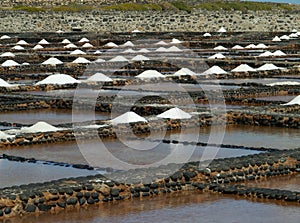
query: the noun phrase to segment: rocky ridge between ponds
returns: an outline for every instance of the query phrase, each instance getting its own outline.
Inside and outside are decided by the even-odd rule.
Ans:
[[[63,210],[77,208],[100,203],[113,202],[120,202],[125,199],[131,199],[143,197],[161,196],[167,193],[176,193],[185,190],[200,190],[205,193],[208,192],[228,194],[245,198],[249,197],[259,199],[278,200],[300,204],[300,193],[291,191],[284,190],[247,187],[238,185],[239,182],[267,179],[273,177],[296,174],[300,172],[300,149],[293,150],[275,151],[254,155],[243,156],[238,159],[234,158],[229,158],[214,160],[210,163],[206,163],[192,162],[184,164],[170,164],[163,166],[110,173],[106,175],[98,175],[83,177],[62,179],[48,182],[9,187],[0,189],[1,193],[0,206],[0,219],[45,212],[56,213]]]

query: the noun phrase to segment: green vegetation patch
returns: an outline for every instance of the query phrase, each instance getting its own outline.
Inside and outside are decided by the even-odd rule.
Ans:
[[[124,4],[111,5],[100,7],[100,10],[109,10],[126,11],[146,11],[150,10],[161,11],[162,9],[163,8],[159,5],[155,4],[147,4],[129,3],[122,3]]]
[[[96,8],[93,6],[80,4],[76,4],[72,3],[72,4],[65,5],[54,7],[53,7],[49,10],[56,11],[60,11],[64,12],[65,11],[70,12],[87,11],[93,10]]]
[[[186,2],[179,1],[175,1],[177,2],[172,2],[171,4],[178,9],[181,10],[185,11],[190,12],[192,11],[192,7],[185,3]]]
[[[253,2],[230,2],[219,1],[215,2],[207,2],[196,5],[195,8],[205,9],[210,11],[225,10],[230,11],[228,10],[245,11],[249,10],[254,11],[264,11],[277,10],[275,9],[282,10],[287,10],[289,11],[294,9],[295,8],[291,5],[287,4],[273,3]]]
[[[32,12],[40,12],[45,11],[45,9],[38,7],[28,6],[22,5],[18,5],[20,6],[14,6],[11,10],[21,11]]]

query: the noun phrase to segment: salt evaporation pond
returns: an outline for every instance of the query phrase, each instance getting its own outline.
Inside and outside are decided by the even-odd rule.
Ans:
[[[298,129],[286,128],[275,127],[253,126],[239,126],[233,125],[228,127],[227,125],[225,135],[223,140],[223,144],[236,145],[248,147],[258,147],[256,148],[264,147],[280,149],[291,149],[298,148],[300,143],[300,132]],[[167,138],[178,140],[183,139],[189,141],[189,139],[195,139],[199,134],[199,141],[203,142],[207,142],[211,131],[209,127],[203,127],[198,130],[196,129],[187,129],[182,131],[182,133],[174,131],[172,134],[168,135]],[[210,142],[218,141],[223,135],[222,129],[215,127],[213,131],[215,134],[215,139]]]
[[[121,86],[121,90],[117,89],[98,89],[100,90],[85,89],[85,88],[73,90],[74,89],[66,90],[62,90],[42,91],[38,91],[30,92],[30,94],[35,95],[52,96],[56,96],[73,97],[76,91],[76,96],[79,96],[85,98],[93,98],[98,95],[101,96],[112,96],[117,95],[124,96],[139,95],[143,96],[152,95],[161,95],[161,93],[156,93],[144,91],[134,91],[138,89],[137,87],[135,90],[129,90],[126,86],[123,91]]]
[[[295,98],[297,96],[286,95],[284,96],[274,96],[262,97],[256,98],[256,100],[271,101],[279,101],[288,102]]]
[[[286,176],[277,177],[269,178],[267,181],[265,180],[253,182],[248,181],[247,183],[244,183],[244,185],[251,187],[267,188],[278,189],[294,191],[296,191],[300,192],[300,174],[296,174],[298,175]]]
[[[300,79],[295,79],[297,78],[292,79],[284,78],[280,77],[282,78],[263,78],[259,79],[255,78],[251,79],[231,79],[213,80],[202,81],[205,83],[218,83],[235,84],[251,83],[264,84],[269,84],[277,82],[286,82],[290,81],[295,82],[299,82],[300,84]]]
[[[226,133],[222,144],[237,145],[248,147],[264,147],[282,149],[291,149],[299,147],[300,141],[300,134],[299,130],[295,129],[271,127],[251,126],[227,126]],[[78,147],[76,142],[64,142],[66,143],[45,144],[26,146],[21,148],[13,147],[8,150],[0,150],[7,154],[19,156],[23,156],[28,158],[35,157],[36,159],[49,160],[60,162],[75,163],[80,163],[87,164]],[[210,134],[210,128],[199,128],[199,137],[196,129],[187,129],[182,131],[181,135],[179,131],[173,131],[172,134],[167,133],[166,138],[177,140],[192,141],[198,138],[200,142],[207,142]],[[105,140],[105,145],[110,148],[118,156],[124,156],[121,158],[133,162],[136,157],[142,157],[138,152],[132,158],[130,153],[121,150],[127,147],[119,142],[112,140]],[[219,157],[231,157],[255,153],[258,151],[238,149],[219,149]],[[161,144],[159,149],[152,151],[153,159],[154,160],[161,157],[160,156],[168,154],[171,150],[170,144]],[[82,147],[83,148],[91,148],[91,151],[99,151],[99,140],[93,140],[91,141],[86,141]],[[222,136],[222,132],[217,127],[215,138]],[[199,158],[201,154],[201,150],[199,149],[194,158]],[[160,132],[151,136],[154,138],[160,138]],[[173,144],[173,146],[183,146],[181,145]],[[192,147],[181,147],[187,149]],[[106,167],[109,163],[102,166]]]
[[[72,167],[57,166],[52,164],[47,165],[40,162],[38,163],[32,163],[9,161],[4,159],[0,159],[0,176],[1,174],[0,188],[18,185],[33,183],[37,183],[49,181],[63,178],[84,176],[97,174],[97,172],[88,170],[76,169]]]
[[[177,149],[179,150],[178,155],[184,155],[190,152],[193,153],[191,160],[196,161],[202,157],[203,152],[206,147],[178,144],[169,144],[161,143],[150,150],[143,150],[144,146],[139,147],[142,150],[130,148],[117,140],[105,140],[103,145],[97,140],[91,140],[83,142],[79,148],[76,142],[49,144],[26,146],[22,147],[22,149],[18,148],[11,148],[8,150],[4,150],[0,151],[6,154],[20,156],[29,158],[34,156],[37,159],[53,161],[59,162],[88,164],[83,155],[95,153],[100,156],[97,162],[97,166],[105,168],[107,167],[111,167],[113,163],[104,155],[105,151],[109,151],[115,157],[122,161],[136,165],[147,165],[161,160],[173,152]],[[207,147],[208,150],[214,151],[218,151],[216,158],[235,157],[246,155],[259,153],[259,151],[251,150],[237,149],[225,148]],[[90,152],[84,152],[88,150]]]
[[[39,110],[20,111],[16,111],[5,113],[0,113],[0,120],[3,122],[15,123],[26,124],[33,124],[39,121],[44,121],[50,124],[56,124],[71,123],[72,121],[72,110],[54,109],[43,109]],[[103,120],[110,119],[111,115],[109,113],[99,112],[95,112],[95,116],[93,117],[91,117],[91,112],[89,112],[82,110],[77,110],[79,111],[75,112],[76,116],[76,120],[86,121],[93,120],[94,120],[94,117],[95,117],[95,120]],[[19,118],[22,117],[21,119]]]
[[[282,223],[283,222],[298,222],[299,218],[299,207],[296,205],[282,205],[278,203],[261,203],[248,200],[233,199],[222,195],[212,195],[207,193],[203,193],[195,191],[186,191],[175,194],[158,196],[149,198],[135,199],[128,201],[123,201],[116,203],[108,203],[92,206],[86,209],[82,208],[68,211],[64,211],[54,215],[47,213],[36,216],[28,216],[11,219],[10,223],[25,223],[29,222],[33,223],[38,222],[50,223],[54,222],[61,223],[67,223],[76,222],[81,223],[88,222],[93,223],[112,222],[125,223],[129,222],[134,223],[163,222],[161,223],[176,222],[192,223],[196,222],[215,223],[232,223],[241,222],[245,223],[262,222]]]

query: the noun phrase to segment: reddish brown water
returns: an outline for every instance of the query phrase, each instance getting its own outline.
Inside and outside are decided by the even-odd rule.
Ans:
[[[266,188],[281,189],[295,191],[299,191],[300,193],[300,174],[296,174],[298,175],[288,176],[278,177],[270,178],[266,181],[265,179],[264,181],[250,182],[246,183],[245,185],[253,187],[259,187]]]
[[[54,124],[71,123],[72,121],[72,111],[70,110],[56,109],[44,109],[42,110],[19,111],[17,111],[6,113],[0,113],[0,120],[4,122],[5,121],[10,123],[33,124],[39,121],[44,121],[50,124]],[[94,117],[91,117],[91,113],[83,111],[80,111],[80,113],[76,113],[76,120],[80,120],[85,121],[94,120]],[[108,113],[95,112],[95,119],[97,120],[101,120],[110,119],[111,115]]]
[[[226,129],[226,133],[223,142],[224,144],[257,147],[272,147],[280,149],[290,149],[298,147],[300,143],[300,131],[295,129],[280,128],[241,126],[228,126]],[[76,143],[77,142],[67,142],[65,143],[48,144],[34,145],[21,147],[15,147],[7,149],[0,149],[1,153],[27,157],[34,157],[37,159],[48,160],[71,163],[86,163],[84,158]],[[132,162],[137,162],[136,159],[140,162],[147,161],[151,162],[158,159],[162,156],[169,154],[176,148],[182,148],[182,152],[193,150],[193,147],[180,144],[177,145],[163,144],[158,145],[157,149],[149,151],[135,151],[129,150],[124,144],[114,140],[105,140],[105,149],[109,149],[114,155],[125,161]],[[177,130],[165,136],[168,138],[185,141],[195,141],[198,137],[201,142],[207,142],[210,132],[210,128],[201,128],[198,135],[196,129],[189,129],[183,130],[181,135]],[[217,157],[234,157],[254,153],[256,153],[256,151],[233,149],[220,149],[217,154]],[[92,141],[86,141],[81,149],[89,148],[93,151],[100,153],[103,148],[97,139]],[[193,159],[198,159],[202,156],[203,148],[197,147],[198,148],[193,155]],[[152,138],[159,138],[160,133],[155,133]],[[222,136],[221,132],[217,131],[215,137]],[[103,167],[107,167],[109,163],[103,163]]]
[[[56,166],[52,164],[42,164],[41,162],[37,163],[24,163],[11,161],[0,159],[0,173],[1,177],[0,184],[0,188],[23,184],[34,183],[49,181],[63,178],[83,176],[91,175],[96,174],[96,171],[91,171],[73,168],[71,167]]]
[[[252,202],[249,200],[241,200],[217,195],[203,194],[194,190],[193,192],[181,192],[175,195],[166,195],[158,196],[153,198],[137,199],[130,201],[125,201],[95,206],[91,206],[87,209],[73,210],[59,213],[54,215],[46,214],[35,216],[29,216],[22,218],[12,219],[11,223],[43,222],[48,223],[52,222],[63,223],[67,223],[76,222],[81,223],[85,222],[96,223],[137,223],[160,222],[164,223],[173,222],[196,223],[194,222],[213,223],[252,223],[256,222],[271,223],[294,222],[298,222],[300,215],[299,206],[295,205],[284,205],[281,203],[264,203]]]

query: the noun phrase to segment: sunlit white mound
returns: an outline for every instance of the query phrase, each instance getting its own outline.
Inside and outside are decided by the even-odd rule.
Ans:
[[[7,82],[1,78],[0,79],[0,87],[11,87],[15,85],[12,85]]]
[[[189,75],[192,76],[196,75],[196,73],[187,68],[181,68],[181,69],[175,72],[174,75],[175,76]]]
[[[48,59],[41,64],[45,65],[54,65],[63,64],[63,62],[58,59],[54,57]]]
[[[13,60],[7,60],[0,65],[3,67],[7,67],[16,66],[17,66],[21,65]]]
[[[218,66],[216,65],[214,65],[214,66],[210,68],[202,73],[203,75],[218,74],[226,74],[227,72]]]
[[[252,72],[256,70],[255,69],[246,64],[242,64],[232,70],[232,72],[250,72],[248,71]]]
[[[262,71],[273,70],[284,69],[276,66],[277,65],[271,64],[265,64],[260,67],[255,70]]]
[[[190,119],[192,116],[188,113],[176,107],[171,109],[170,109],[156,116],[159,118],[172,119]]]
[[[268,84],[265,84],[269,86],[273,86],[288,85],[300,85],[300,82],[290,81],[286,81],[284,82],[276,82]]]
[[[296,97],[289,102],[285,104],[282,105],[300,105],[300,95]]]
[[[155,70],[147,70],[145,71],[135,77],[143,79],[148,78],[161,78],[165,76],[159,72]]]
[[[134,112],[130,112],[132,111],[128,112],[127,112],[111,120],[111,123],[114,124],[122,124],[131,123],[142,122],[147,122],[145,123],[149,122],[144,118],[140,116]]]
[[[61,85],[68,84],[72,84],[79,83],[81,82],[77,80],[69,75],[63,74],[54,74],[47,77],[41,81],[38,82],[34,85],[51,84]]]
[[[51,125],[46,122],[40,121],[42,122],[37,122],[37,123],[29,127],[22,127],[20,130],[21,132],[26,133],[44,132],[54,132],[60,130],[60,129],[55,127]]]
[[[109,77],[102,73],[95,73],[95,74],[89,77],[86,81],[87,82],[112,82],[113,80]]]

